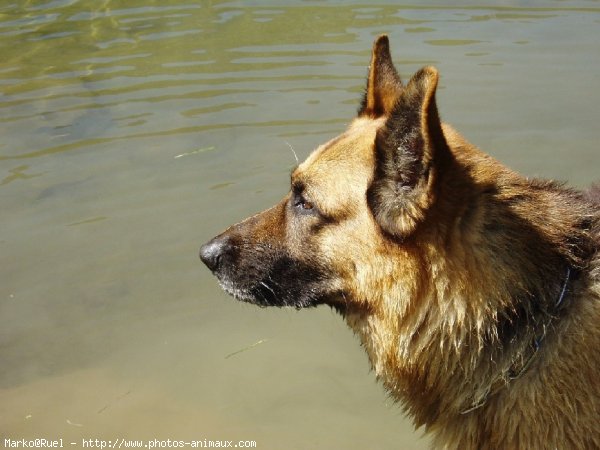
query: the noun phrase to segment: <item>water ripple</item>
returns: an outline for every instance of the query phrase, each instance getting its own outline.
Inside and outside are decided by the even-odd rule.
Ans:
[[[305,110],[280,110],[284,123],[296,123],[311,104],[318,104],[319,91],[337,92],[339,111],[356,101],[356,92],[360,92],[369,50],[368,46],[355,44],[365,32],[375,34],[393,27],[415,37],[420,46],[469,48],[469,55],[479,55],[481,67],[501,64],[488,47],[498,36],[486,33],[483,24],[532,23],[554,20],[558,14],[579,14],[581,8],[446,7],[377,5],[369,7],[359,5],[343,8],[322,5],[273,8],[257,6],[238,7],[226,2],[216,2],[212,8],[187,0],[160,5],[134,1],[123,4],[107,1],[86,10],[81,2],[56,0],[34,7],[11,5],[1,8],[0,35],[21,37],[10,44],[0,44],[4,57],[0,65],[0,125],[6,138],[2,152],[7,157],[55,154],[58,148],[71,149],[84,148],[93,140],[123,139],[119,117],[148,114],[144,120],[128,121],[128,128],[144,136],[148,129],[170,135],[173,129],[203,130],[204,122],[211,122],[215,113],[227,111],[246,121],[249,108],[255,111],[272,94],[308,93]],[[459,21],[463,31],[447,34],[441,25]],[[404,63],[421,64],[436,62],[404,58]],[[302,25],[321,30],[318,34],[302,31]],[[66,142],[57,147],[53,142],[58,137]],[[21,137],[25,129],[28,135],[25,140]]]

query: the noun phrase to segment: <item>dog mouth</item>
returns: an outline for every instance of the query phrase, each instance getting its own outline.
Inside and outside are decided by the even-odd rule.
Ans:
[[[272,306],[284,306],[280,300],[280,298],[273,289],[266,282],[259,282],[256,286],[249,288],[237,286],[237,285],[229,280],[217,277],[221,288],[228,294],[235,298],[236,300],[252,304],[263,307]]]
[[[323,304],[331,304],[338,295],[319,288],[316,280],[311,284],[305,283],[302,290],[296,290],[289,286],[282,286],[271,279],[256,281],[246,286],[235,282],[229,278],[220,274],[215,274],[222,289],[237,300],[262,307],[292,307],[298,309],[313,307]]]
[[[222,289],[237,300],[260,306],[292,307],[300,309],[327,303],[331,293],[334,289],[334,276],[328,269],[314,262],[308,263],[292,256],[284,250],[273,251],[272,247],[241,245],[231,238],[220,236],[201,247],[200,257],[216,277]]]
[[[249,290],[238,287],[233,283],[228,280],[224,280],[219,277],[217,277],[220,286],[222,290],[233,297],[237,300],[249,303],[255,303],[255,297],[251,294]]]

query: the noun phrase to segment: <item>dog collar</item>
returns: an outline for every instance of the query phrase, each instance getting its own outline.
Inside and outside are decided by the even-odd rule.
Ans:
[[[472,402],[470,406],[460,412],[460,414],[467,414],[484,406],[488,399],[504,387],[508,386],[510,382],[519,378],[528,370],[537,355],[540,348],[552,323],[557,317],[556,313],[562,309],[564,301],[572,275],[572,270],[570,266],[567,266],[566,275],[558,298],[553,307],[552,313],[548,313],[549,317],[546,322],[542,325],[542,332],[533,338],[529,346],[531,350],[526,358],[520,358],[511,365],[508,370],[503,373],[495,379],[481,397]]]

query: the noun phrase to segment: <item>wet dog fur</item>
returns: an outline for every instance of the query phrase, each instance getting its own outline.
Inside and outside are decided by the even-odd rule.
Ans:
[[[226,291],[238,299],[263,306],[309,307],[325,304],[335,308],[359,336],[378,379],[420,427],[431,433],[435,448],[456,449],[591,449],[600,447],[600,187],[582,193],[554,182],[526,178],[512,171],[472,145],[439,118],[435,97],[439,74],[434,67],[424,67],[403,84],[392,62],[387,36],[379,36],[374,45],[365,94],[356,118],[343,134],[317,148],[291,175],[291,190],[280,203],[233,226],[203,246],[199,255]]]

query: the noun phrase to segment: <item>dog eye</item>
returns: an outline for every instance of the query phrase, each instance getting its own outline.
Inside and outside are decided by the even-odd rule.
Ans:
[[[314,205],[309,201],[308,201],[301,197],[298,197],[294,203],[294,206],[305,211],[309,211],[314,209]]]
[[[296,205],[304,210],[312,210],[314,207],[312,203],[308,201],[304,200],[300,202],[298,203],[300,204]]]
[[[314,204],[310,201],[306,200],[303,195],[299,194],[294,194],[293,205],[299,213],[312,213],[316,212],[316,208]]]

